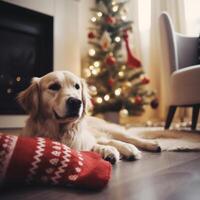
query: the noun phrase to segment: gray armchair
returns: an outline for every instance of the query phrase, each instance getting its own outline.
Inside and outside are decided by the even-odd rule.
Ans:
[[[160,17],[160,21],[161,41],[163,51],[167,52],[168,65],[169,69],[168,68],[169,74],[169,90],[169,108],[165,126],[165,130],[169,128],[171,123],[177,107],[193,107],[192,120],[192,129],[196,129],[196,126],[198,119],[200,104],[200,67],[198,55],[198,37],[191,37],[185,36],[176,32],[175,32],[170,16],[165,12],[163,12]]]

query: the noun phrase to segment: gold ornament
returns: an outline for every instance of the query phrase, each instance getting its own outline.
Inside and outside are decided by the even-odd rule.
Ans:
[[[126,97],[128,97],[130,93],[132,88],[132,84],[128,81],[126,82],[122,85],[122,89],[123,93]]]
[[[89,86],[89,90],[91,94],[92,95],[97,95],[97,89],[94,85],[90,85],[92,86]]]
[[[100,40],[100,44],[103,51],[107,51],[110,47],[111,45],[111,41],[110,34],[106,31],[105,31],[102,36]]]

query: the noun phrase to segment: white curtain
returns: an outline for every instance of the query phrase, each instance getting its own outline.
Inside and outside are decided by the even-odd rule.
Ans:
[[[161,44],[160,39],[159,18],[160,14],[164,11],[168,12],[171,17],[176,31],[181,33],[185,33],[185,15],[184,0],[150,0],[151,10],[150,14],[151,26],[146,29],[139,29],[139,21],[140,23],[139,16],[144,18],[146,13],[139,13],[143,9],[139,9],[138,13],[138,5],[142,3],[145,8],[145,0],[132,0],[131,3],[130,8],[133,8],[132,13],[135,13],[131,16],[134,20],[134,27],[135,33],[134,38],[134,42],[137,42],[136,50],[141,52],[137,54],[139,55],[143,63],[145,69],[147,73],[151,78],[151,82],[150,86],[156,90],[159,100],[160,105],[158,110],[152,112],[150,108],[143,117],[143,121],[151,117],[151,119],[155,118],[165,120],[166,115],[167,111],[167,102],[168,96],[167,87],[167,83],[165,79],[166,72],[165,71],[167,62],[162,54]]]
[[[168,105],[168,89],[170,89],[166,86],[168,85],[166,77],[166,71],[167,67],[166,66],[168,63],[165,57],[162,53],[163,53],[161,45],[161,39],[159,27],[159,18],[160,14],[164,11],[168,12],[171,17],[176,31],[181,33],[185,33],[185,14],[184,1],[180,0],[151,0],[151,27],[150,34],[149,63],[150,63],[149,72],[152,78],[154,87],[157,89],[159,97],[160,97],[160,106],[158,111],[158,115],[160,119],[165,119]],[[180,116],[183,113],[179,113]]]

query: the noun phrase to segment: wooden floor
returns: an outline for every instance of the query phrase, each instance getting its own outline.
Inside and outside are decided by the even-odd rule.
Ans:
[[[43,199],[50,200],[91,200],[108,200],[106,199],[113,200],[200,200],[200,152],[164,152],[162,153],[144,153],[143,157],[140,161],[126,162],[122,161],[113,167],[113,171],[112,178],[107,187],[101,191],[97,192],[74,190],[66,188],[55,188],[53,187],[49,188],[45,187],[39,188],[25,188],[2,191],[0,195],[0,200],[43,200]]]

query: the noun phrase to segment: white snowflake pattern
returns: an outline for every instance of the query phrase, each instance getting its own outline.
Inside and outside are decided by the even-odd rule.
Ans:
[[[60,161],[59,160],[58,158],[54,158],[48,161],[50,162],[50,163],[55,166],[56,165],[58,165],[56,164]]]
[[[76,181],[78,177],[78,175],[76,173],[75,175],[73,174],[71,175],[69,175],[68,178],[70,181]]]
[[[56,156],[60,156],[61,152],[59,151],[52,151],[52,155]]]

